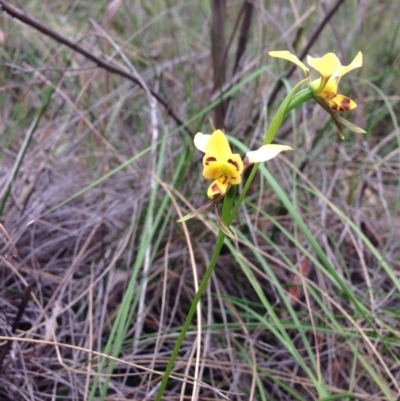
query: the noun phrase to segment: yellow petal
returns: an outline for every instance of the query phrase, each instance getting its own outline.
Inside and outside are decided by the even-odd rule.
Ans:
[[[304,72],[307,77],[309,76],[309,70],[304,63],[301,62],[296,56],[292,54],[288,51],[270,51],[268,54],[272,57],[274,57],[284,59],[292,62],[301,68]]]
[[[347,66],[342,66],[339,71],[339,77],[343,76],[344,75],[350,71],[356,68],[358,68],[362,66],[362,63],[363,57],[361,52],[358,52],[358,53],[352,62]]]
[[[357,105],[354,101],[347,97],[340,94],[328,99],[324,98],[324,100],[329,106],[332,110],[337,111],[346,111],[356,109]]]
[[[207,144],[209,141],[211,137],[211,135],[207,135],[203,134],[200,132],[199,132],[195,135],[194,140],[194,144],[197,149],[205,153],[205,151]]]
[[[328,98],[332,98],[333,97],[337,94],[338,86],[337,81],[331,77],[326,84],[322,91],[318,95],[322,97]]]
[[[239,154],[233,154],[232,152],[227,138],[221,130],[216,130],[210,137],[205,147],[205,155],[203,158],[203,164],[204,168],[203,173],[204,178],[214,180],[220,179],[228,184],[238,185],[241,181],[241,175],[243,171],[243,162]]]
[[[222,162],[214,161],[212,157],[207,157],[207,154],[203,159],[204,166],[203,173],[203,178],[210,180],[217,180],[226,181],[231,184],[236,185],[240,184],[241,180],[241,175],[243,171],[243,162],[238,154],[232,154],[227,162]]]
[[[290,146],[274,144],[267,144],[269,145],[264,145],[257,150],[248,152],[246,156],[248,163],[257,163],[264,162],[273,158],[277,156],[281,152],[285,151],[294,150]]]
[[[218,180],[215,180],[209,187],[207,192],[207,196],[210,198],[214,198],[216,196],[224,196],[230,186],[230,184],[226,182],[224,183]]]
[[[314,58],[310,56],[307,56],[307,61],[310,66],[320,73],[322,78],[328,78],[338,70],[341,68],[341,63],[337,56],[333,53],[329,53],[320,58]]]
[[[225,134],[220,130],[216,130],[210,137],[205,145],[205,150],[206,156],[208,155],[215,158],[220,161],[228,160],[232,153],[228,140]]]

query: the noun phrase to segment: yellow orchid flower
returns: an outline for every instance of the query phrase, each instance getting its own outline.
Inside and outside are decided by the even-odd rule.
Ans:
[[[342,76],[354,69],[362,66],[362,54],[360,51],[348,66],[342,66],[340,61],[334,53],[328,53],[320,58],[314,58],[307,55],[307,64],[320,73],[320,78],[311,81],[310,74],[308,67],[295,56],[288,51],[272,51],[268,54],[273,57],[280,58],[290,61],[302,68],[309,81],[309,85],[314,95],[315,100],[331,115],[338,129],[340,137],[344,138],[341,128],[341,124],[345,125],[354,132],[365,133],[365,131],[331,112],[333,111],[347,111],[356,108],[357,104],[351,99],[338,93],[338,85]]]
[[[244,170],[251,164],[267,161],[277,156],[281,152],[293,149],[285,145],[265,145],[261,147],[256,151],[248,152],[243,161],[239,154],[232,153],[228,140],[224,133],[220,130],[215,130],[212,135],[205,135],[201,133],[197,133],[194,139],[194,143],[197,149],[205,153],[203,160],[203,177],[208,180],[213,180],[208,189],[207,194],[209,198],[224,195],[231,185],[237,185],[241,183],[241,177]]]
[[[334,53],[328,53],[320,58],[314,58],[307,55],[307,61],[310,66],[320,73],[321,77],[310,82],[310,86],[315,96],[326,102],[331,109],[337,111],[345,111],[354,109],[357,106],[355,102],[346,96],[338,94],[338,84],[342,76],[354,69],[362,66],[362,53],[360,51],[348,66],[342,66],[340,61]],[[308,67],[303,63],[294,55],[287,51],[270,51],[269,56],[285,59],[292,62],[301,68],[305,73],[306,77],[310,79],[310,75]]]
[[[231,185],[237,185],[241,183],[243,172],[250,166],[255,163],[260,163],[272,159],[280,153],[286,151],[293,150],[290,146],[274,144],[263,145],[257,150],[248,152],[243,160],[238,153],[233,154],[227,138],[221,130],[216,130],[211,135],[199,133],[195,134],[194,142],[196,148],[205,153],[203,160],[203,178],[213,181],[208,188],[207,194],[210,199],[198,209],[179,219],[178,222],[182,222],[198,215],[215,204],[217,220],[222,231],[230,237],[235,237],[223,221],[219,210],[217,202],[224,197]]]

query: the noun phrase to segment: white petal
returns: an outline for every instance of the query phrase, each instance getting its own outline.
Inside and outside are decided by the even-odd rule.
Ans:
[[[246,155],[249,163],[257,163],[264,162],[273,158],[281,152],[285,151],[294,150],[290,146],[274,144],[270,144],[268,145],[264,145],[255,151],[248,152]]]
[[[204,153],[205,153],[205,149],[207,144],[210,139],[211,135],[205,134],[201,134],[203,133],[199,132],[195,135],[194,140],[194,144],[196,148]]]

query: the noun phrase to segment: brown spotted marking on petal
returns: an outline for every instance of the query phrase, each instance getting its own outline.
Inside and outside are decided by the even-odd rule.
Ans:
[[[213,193],[221,193],[221,191],[219,187],[215,182],[211,187]]]
[[[208,157],[205,162],[206,165],[209,165],[210,162],[214,162],[218,160],[214,157]]]
[[[340,111],[345,111],[350,110],[350,104],[351,102],[349,98],[343,98],[340,105]]]
[[[229,160],[227,162],[231,164],[235,167],[238,172],[239,170],[239,166],[237,162],[231,159],[227,159]]]
[[[340,103],[330,102],[330,108],[335,111],[346,111],[350,110],[350,103],[351,103],[350,99],[346,98],[343,98]]]

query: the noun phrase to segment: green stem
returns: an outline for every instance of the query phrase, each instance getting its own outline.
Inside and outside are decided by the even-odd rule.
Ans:
[[[314,97],[314,94],[310,87],[307,87],[296,94],[289,103],[286,112],[287,113],[297,108],[302,104],[311,99]]]
[[[306,102],[309,98],[307,94],[308,88],[298,93],[297,93],[305,81],[303,80],[292,89],[288,94],[278,109],[272,120],[266,133],[263,145],[272,143],[282,123],[284,116],[290,111],[289,107],[296,101],[297,108],[303,103],[300,103],[300,99],[303,99],[302,102]],[[255,163],[252,170],[234,207],[231,214],[231,222],[238,211],[243,201],[258,169],[259,163]]]
[[[197,292],[195,295],[187,316],[170,357],[159,388],[154,401],[161,401],[161,397],[162,397],[171,372],[173,368],[175,361],[190,325],[196,311],[197,305],[200,300],[203,293],[206,288],[217,261],[226,235],[221,231],[219,231],[215,248],[208,267],[200,284]]]
[[[277,133],[283,121],[285,114],[289,111],[288,106],[289,108],[292,98],[296,99],[295,95],[296,95],[300,88],[308,80],[306,79],[297,84],[287,95],[281,104],[274,116],[266,133],[265,138],[263,144],[270,144],[273,140]],[[296,101],[296,108],[301,104],[300,101]],[[300,92],[298,95],[302,94]]]
[[[154,401],[161,401],[165,388],[174,365],[175,361],[190,325],[196,311],[197,305],[200,300],[203,293],[207,286],[217,261],[225,239],[226,235],[220,230],[218,235],[216,244],[211,259],[191,305],[187,316],[172,352],[165,370],[164,375]],[[222,213],[222,217],[225,223],[228,225],[230,224],[230,214],[236,191],[236,187],[231,187],[227,194],[225,195]]]

